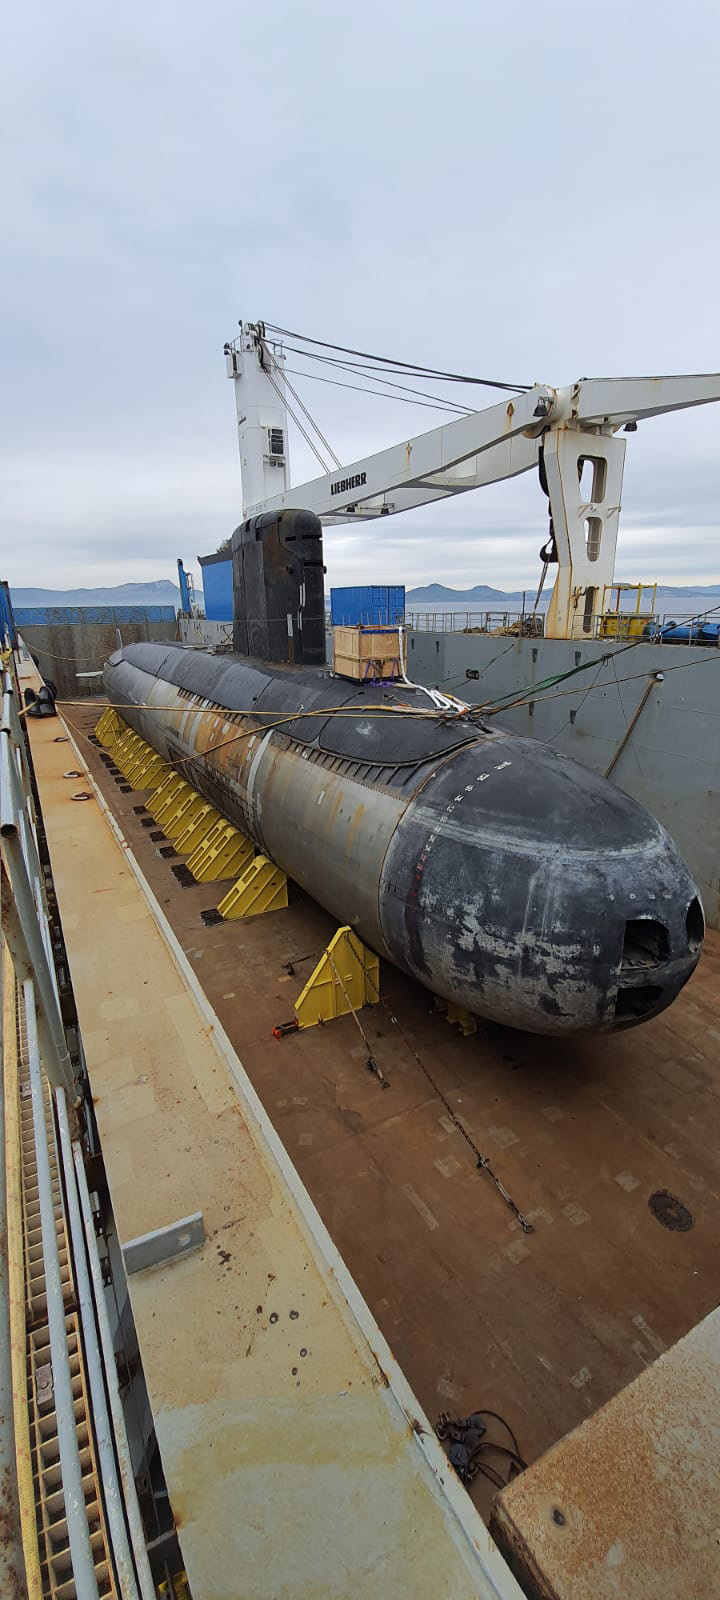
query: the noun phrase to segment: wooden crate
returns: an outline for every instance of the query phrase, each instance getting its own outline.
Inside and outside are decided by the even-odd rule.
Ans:
[[[397,627],[370,627],[341,625],[333,628],[333,659],[334,671],[338,675],[361,681],[399,677],[401,670],[400,632]]]

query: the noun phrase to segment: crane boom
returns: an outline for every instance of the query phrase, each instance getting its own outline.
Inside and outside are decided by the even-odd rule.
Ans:
[[[546,630],[561,638],[588,633],[600,596],[613,581],[626,440],[615,437],[620,429],[633,431],[638,422],[659,415],[720,400],[720,374],[584,379],[560,389],[542,383],[482,410],[469,413],[299,485],[289,484],[282,350],[268,344],[261,324],[244,324],[241,339],[226,348],[228,373],[235,385],[243,479],[245,516],[296,508],[314,512],[326,524],[349,523],[417,508],[531,470],[542,457],[558,571]],[[265,491],[263,500],[254,498],[259,486]]]

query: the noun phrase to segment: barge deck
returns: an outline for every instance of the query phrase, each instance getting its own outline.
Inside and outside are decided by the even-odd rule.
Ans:
[[[542,1039],[479,1023],[475,1036],[458,1037],[417,984],[385,965],[381,974],[383,1004],[362,1012],[362,1025],[390,1087],[386,1092],[365,1066],[366,1051],[351,1016],[276,1042],[271,1029],[291,1016],[294,1000],[336,927],[314,902],[292,887],[288,909],[248,920],[206,926],[201,916],[222,897],[217,884],[181,886],[159,844],[143,824],[142,793],[122,791],[89,741],[102,705],[74,708],[70,727],[87,764],[345,1262],[430,1419],[487,1406],[510,1424],[529,1463],[618,1392],[716,1305],[716,1242],[720,1217],[720,934],[709,932],[699,969],[671,1010],[640,1028],[610,1038]],[[526,1234],[448,1112],[450,1107],[534,1230]],[[495,1489],[480,1475],[471,1492],[485,1518]],[[679,1199],[690,1220],[682,1231],[665,1225],[677,1216],[666,1195]]]

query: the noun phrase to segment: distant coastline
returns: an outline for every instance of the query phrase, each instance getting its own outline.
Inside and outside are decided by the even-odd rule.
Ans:
[[[160,580],[100,587],[63,590],[25,586],[11,586],[12,603],[19,608],[37,606],[60,607],[138,605],[174,605],[177,611],[180,605],[180,591],[171,580]],[[531,610],[534,604],[537,586],[530,586],[525,590],[504,591],[481,583],[463,591],[435,582],[406,589],[406,608],[409,613],[510,611]],[[720,582],[708,585],[688,586],[657,585],[656,611],[659,615],[685,617],[716,609],[720,617]],[[552,589],[552,574],[549,579],[538,608],[545,612]]]
[[[454,589],[438,583],[433,583],[406,590],[406,603],[409,608],[455,609],[458,605],[468,609],[484,608],[507,603],[521,604],[524,597],[526,605],[534,601],[536,586],[528,587],[523,594],[523,590],[505,591],[481,584],[466,590]],[[670,598],[674,600],[687,599],[694,601],[698,598],[705,599],[708,605],[712,605],[715,599],[720,603],[720,584],[690,586],[657,585],[657,602]],[[548,581],[550,592],[552,588],[552,573],[548,573]]]
[[[174,605],[177,610],[180,605],[180,592],[178,587],[168,579],[134,583],[130,582],[115,586],[61,590],[31,586],[10,585],[12,603],[18,608],[35,607],[122,606]]]

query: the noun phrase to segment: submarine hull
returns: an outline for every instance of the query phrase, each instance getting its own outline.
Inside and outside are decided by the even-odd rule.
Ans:
[[[117,651],[105,665],[105,689],[131,726],[168,761],[181,761],[188,779],[267,855],[342,923],[350,923],[369,946],[445,1000],[511,1027],[557,1035],[630,1026],[661,1012],[676,997],[700,957],[704,927],[698,891],[670,836],[646,810],[610,783],[547,747],[484,724],[475,716],[445,719],[410,714],[432,708],[422,693],[401,685],[361,686],[308,667],[290,669],[173,646],[141,643]]]

